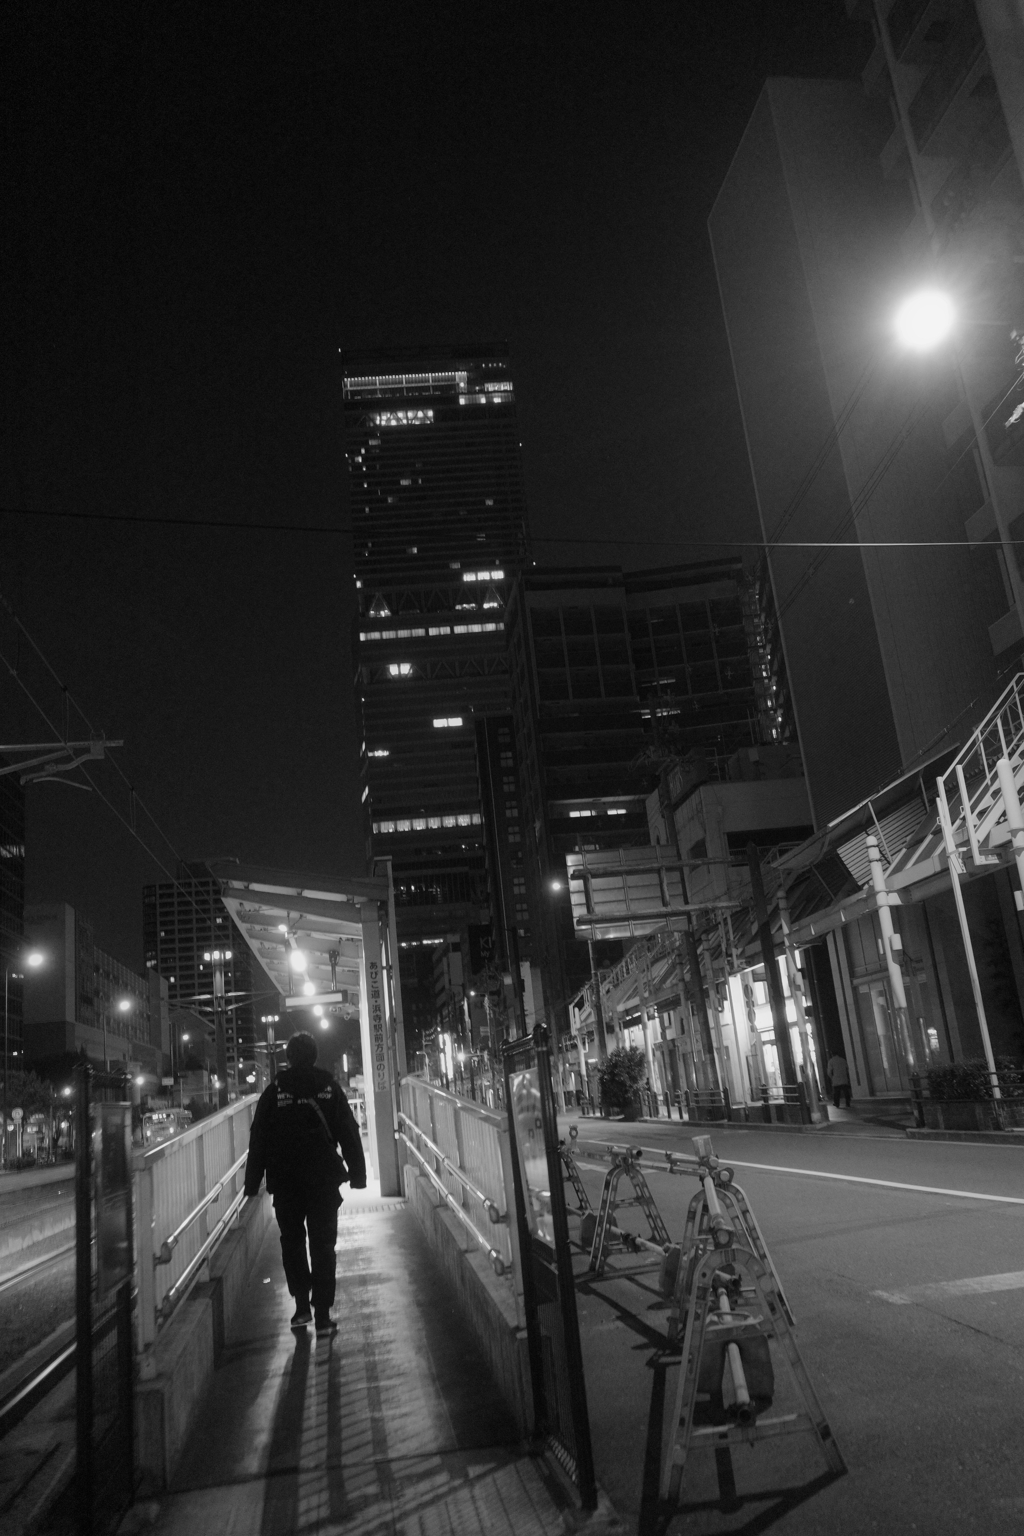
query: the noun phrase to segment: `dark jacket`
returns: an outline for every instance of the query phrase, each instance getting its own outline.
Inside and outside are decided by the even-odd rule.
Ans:
[[[311,1105],[300,1101],[313,1099],[319,1107],[336,1145],[340,1145],[352,1189],[366,1188],[366,1167],[358,1126],[341,1087],[329,1073],[318,1068],[304,1069],[284,1069],[260,1097],[251,1128],[244,1187],[246,1196],[257,1195],[265,1173],[268,1192],[275,1194],[291,1186],[337,1188],[338,1183],[327,1135]]]

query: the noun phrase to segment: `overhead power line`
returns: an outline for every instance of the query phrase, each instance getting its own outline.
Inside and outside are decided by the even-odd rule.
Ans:
[[[648,538],[631,535],[619,537],[565,534],[561,535],[531,535],[530,543],[616,547],[739,549],[771,550],[776,548],[819,549],[849,548],[855,550],[867,548],[976,548],[980,541],[966,538],[955,540],[853,540],[845,542],[834,539],[816,540],[734,539]],[[122,523],[141,528],[165,526],[192,528],[197,530],[220,529],[241,532],[284,532],[291,534],[347,536],[348,529],[315,524],[301,524],[140,516],[128,513],[59,511],[36,508],[0,507],[0,515]],[[1012,544],[1024,544],[1023,538],[1007,541]]]

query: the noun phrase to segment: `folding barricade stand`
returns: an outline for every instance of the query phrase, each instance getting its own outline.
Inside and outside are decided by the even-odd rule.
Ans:
[[[662,1467],[660,1498],[678,1504],[689,1452],[702,1446],[727,1455],[732,1446],[805,1431],[814,1434],[834,1478],[847,1470],[791,1334],[793,1318],[752,1212],[730,1169],[719,1164],[707,1136],[693,1138],[697,1165],[667,1154],[671,1172],[695,1174],[702,1187],[689,1206],[683,1245],[666,1255],[662,1280],[671,1280],[674,1313],[669,1326],[676,1339],[682,1326],[681,1366],[668,1453]],[[763,1417],[774,1398],[774,1373],[769,1344],[773,1338],[787,1362],[804,1410]]]
[[[587,1274],[592,1277],[601,1277],[609,1252],[653,1251],[663,1258],[671,1244],[671,1240],[640,1165],[641,1149],[613,1145],[608,1148],[612,1164],[605,1178],[597,1212],[588,1209],[581,1222],[580,1243],[583,1248],[591,1248]],[[614,1215],[618,1209],[638,1207],[646,1218],[650,1233],[649,1239],[620,1230]],[[624,1176],[633,1190],[632,1198],[618,1199],[618,1187]]]
[[[572,1125],[569,1131],[570,1143],[567,1147],[563,1138],[558,1141],[559,1157],[564,1171],[563,1178],[571,1182],[577,1201],[578,1213],[582,1215],[592,1210],[589,1197],[581,1179],[576,1161],[576,1144],[578,1137],[577,1127]]]

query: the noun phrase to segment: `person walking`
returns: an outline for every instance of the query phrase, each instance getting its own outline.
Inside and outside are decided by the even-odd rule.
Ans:
[[[832,1087],[834,1108],[839,1108],[841,1096],[845,1101],[845,1107],[849,1110],[851,1103],[851,1091],[849,1069],[845,1056],[835,1051],[829,1059],[827,1066],[827,1073]]]
[[[289,1037],[286,1049],[288,1064],[259,1098],[251,1129],[243,1190],[248,1198],[257,1197],[265,1174],[279,1229],[286,1282],[296,1305],[290,1328],[302,1333],[315,1318],[316,1337],[329,1337],[338,1329],[330,1314],[335,1298],[338,1211],[342,1203],[339,1184],[349,1182],[352,1189],[366,1188],[365,1160],[358,1126],[342,1089],[329,1072],[316,1067],[318,1047],[312,1035],[302,1030]]]

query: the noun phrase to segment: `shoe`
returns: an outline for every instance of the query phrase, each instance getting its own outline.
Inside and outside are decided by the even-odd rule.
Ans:
[[[293,1331],[299,1332],[305,1330],[312,1321],[312,1315],[308,1303],[298,1302],[290,1325]]]
[[[326,1338],[335,1335],[338,1330],[338,1325],[331,1317],[329,1313],[318,1313],[316,1319],[316,1338]]]

